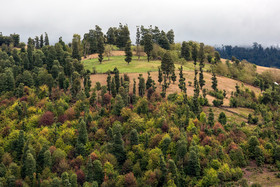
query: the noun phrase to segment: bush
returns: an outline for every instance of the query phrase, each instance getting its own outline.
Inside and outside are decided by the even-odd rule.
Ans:
[[[219,100],[215,99],[214,101],[213,99],[213,104],[215,107],[219,107],[223,105],[223,100]]]

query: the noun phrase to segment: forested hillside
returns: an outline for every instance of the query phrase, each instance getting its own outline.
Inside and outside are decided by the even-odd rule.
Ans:
[[[276,67],[280,68],[280,49],[277,47],[272,47],[274,46],[264,48],[261,44],[255,43],[254,43],[252,47],[241,47],[228,45],[224,46],[221,48],[216,48],[216,50],[220,53],[222,58],[230,59],[233,57],[235,57],[242,60],[244,59],[255,64],[268,67]]]
[[[69,186],[73,187],[120,186],[164,186],[169,187],[182,186],[242,186],[266,184],[280,185],[280,144],[279,139],[280,131],[279,86],[274,83],[277,79],[266,72],[261,74],[256,73],[256,66],[246,61],[233,60],[224,62],[220,59],[220,54],[212,47],[193,41],[174,43],[174,34],[173,29],[165,33],[157,27],[137,27],[136,46],[131,46],[129,27],[121,24],[117,27],[110,27],[105,35],[99,25],[82,36],[74,33],[72,42],[66,45],[61,36],[56,44],[50,45],[47,33],[37,37],[28,39],[27,45],[19,41],[19,35],[6,36],[1,38],[0,62],[0,186]],[[110,67],[105,74],[107,81],[93,80],[92,74],[98,74],[96,61],[94,66],[85,68],[83,58],[92,61],[87,56],[93,54],[97,57],[99,66],[117,60],[114,67]],[[126,73],[123,64],[129,69],[137,61],[147,65],[156,63],[156,78],[146,69],[139,69],[137,79]],[[227,83],[221,84],[217,76],[222,76],[240,81],[230,92],[225,89]],[[122,60],[111,57],[113,50],[125,51]],[[183,70],[188,67],[192,73],[192,80]],[[253,171],[258,176],[267,176],[265,180],[253,178]],[[118,66],[121,62],[124,73],[120,73]],[[177,91],[171,92],[171,87],[178,87]],[[205,81],[206,72],[211,81]],[[255,89],[244,86],[245,82]],[[228,105],[223,104],[225,100],[229,101]],[[254,90],[260,90],[258,95]],[[209,97],[215,98],[210,102]]]

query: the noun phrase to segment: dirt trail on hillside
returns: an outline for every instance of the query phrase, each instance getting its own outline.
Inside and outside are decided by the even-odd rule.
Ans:
[[[224,99],[224,106],[229,106],[230,101],[229,103],[230,96],[232,91],[235,91],[235,87],[237,83],[242,88],[242,84],[247,88],[254,91],[257,95],[261,93],[260,89],[247,84],[245,84],[240,81],[235,80],[228,78],[220,76],[217,76],[218,84],[218,89],[222,89],[221,90],[225,89],[227,94],[227,98]],[[192,97],[194,92],[193,82],[194,76],[194,72],[192,71],[184,71],[184,76],[186,79],[187,94]],[[98,80],[102,85],[106,85],[107,74],[94,74],[96,75],[91,75],[92,86],[93,84],[93,87]],[[176,92],[180,92],[180,90],[178,86],[179,82],[178,80],[179,78],[179,71],[176,71],[177,81],[173,84],[172,82],[170,85],[168,89],[167,90],[167,95]],[[212,75],[209,73],[204,72],[204,78],[206,82],[205,87],[206,89],[211,90],[212,81],[211,79]],[[136,81],[137,87],[138,85],[138,77],[140,73],[127,73],[130,79],[130,91],[132,91],[133,85],[133,79],[137,80]],[[152,79],[155,80],[157,88],[157,92],[161,93],[161,85],[159,85],[158,80],[158,72],[151,72]],[[212,104],[212,102],[215,98],[209,95],[207,95],[210,104]],[[147,80],[148,74],[146,73],[142,73],[145,79],[146,80]],[[192,86],[189,86],[188,81],[192,81]],[[123,76],[123,74],[120,75]],[[200,94],[202,94],[201,91]]]

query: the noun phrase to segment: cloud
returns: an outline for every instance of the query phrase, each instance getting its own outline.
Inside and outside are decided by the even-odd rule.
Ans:
[[[176,0],[172,1],[168,0],[143,0],[139,1],[127,0],[104,0],[100,1],[92,0],[81,0],[77,1],[71,0],[24,0],[5,0],[1,3],[2,8],[0,15],[1,32],[6,35],[13,33],[20,33],[22,41],[26,42],[28,37],[34,37],[43,33],[47,32],[52,43],[57,41],[61,35],[66,42],[70,42],[74,33],[78,33],[82,36],[96,25],[102,26],[104,34],[110,26],[118,26],[119,23],[128,24],[131,33],[131,37],[134,42],[135,38],[136,25],[150,26],[149,25],[157,26],[161,29],[166,30],[173,29],[175,33],[175,41],[180,42],[186,40],[193,40],[203,42],[207,44],[214,45],[229,44],[250,45],[254,42],[258,42],[267,45],[272,45],[278,43],[280,36],[280,25],[276,23],[280,16],[280,2],[276,0],[269,0],[265,1],[257,0],[195,0]]]

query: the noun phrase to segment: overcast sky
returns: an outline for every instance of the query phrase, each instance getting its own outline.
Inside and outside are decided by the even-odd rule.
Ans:
[[[66,0],[1,0],[0,23],[0,31],[5,35],[12,33],[20,33],[22,41],[26,42],[28,37],[34,37],[42,33],[47,32],[52,43],[58,41],[59,36],[62,36],[64,41],[70,42],[74,33],[82,35],[90,29],[94,28],[95,25],[99,25],[105,34],[109,26],[118,26],[119,23],[128,24],[130,31],[132,42],[135,43],[135,33],[137,25],[149,26],[150,25],[157,26],[161,29],[166,30],[173,29],[175,33],[175,42],[193,40],[212,45],[232,44],[233,45],[251,45],[254,41],[266,45],[274,45],[280,43],[280,0],[137,0]]]

